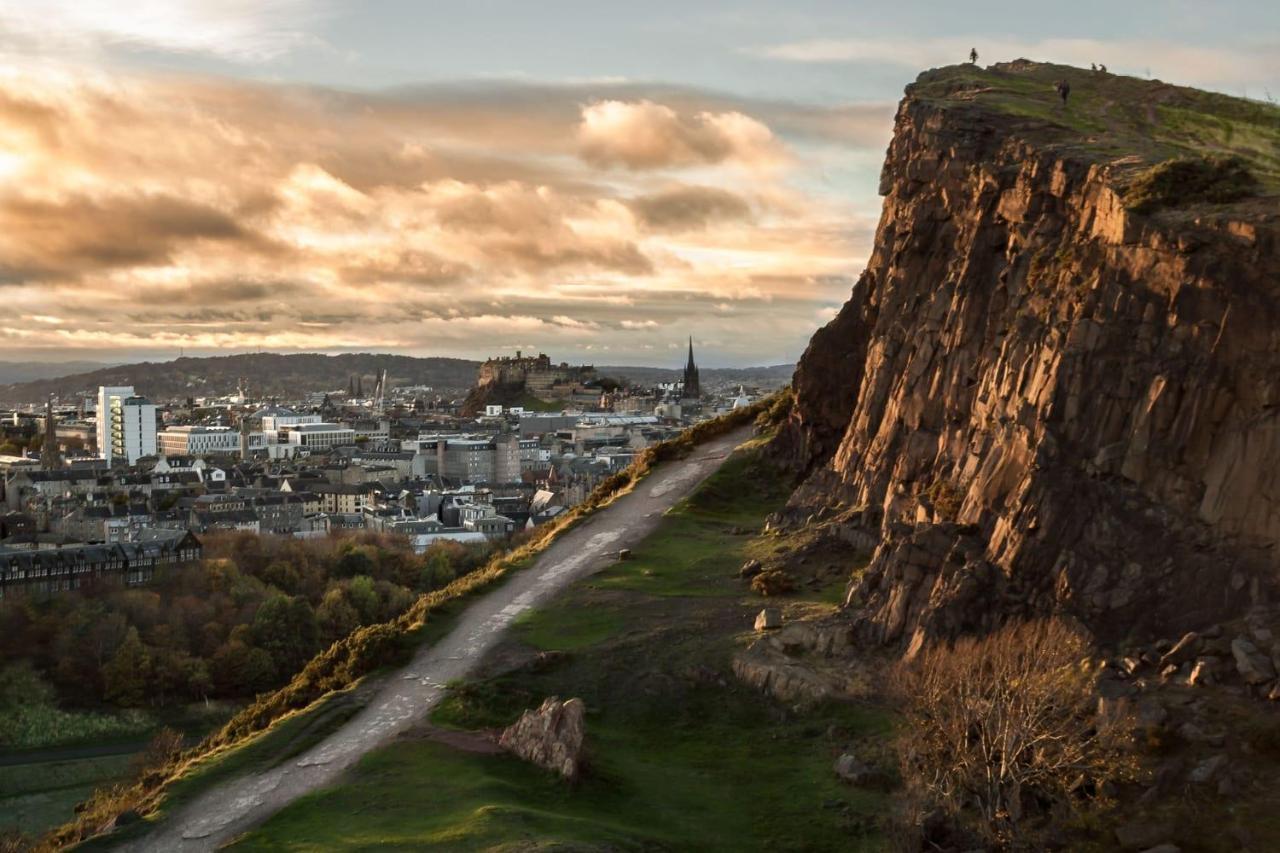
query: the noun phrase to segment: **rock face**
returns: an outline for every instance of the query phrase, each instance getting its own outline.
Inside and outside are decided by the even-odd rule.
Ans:
[[[569,781],[577,781],[583,770],[584,715],[585,707],[581,699],[560,700],[551,696],[535,711],[526,711],[517,722],[502,732],[499,745],[526,760],[557,773]]]
[[[890,644],[989,629],[1006,618],[1068,611],[1101,635],[1194,629],[1266,597],[1276,570],[1275,546],[1280,544],[1280,213],[1274,198],[1137,215],[1123,206],[1124,159],[1092,152],[1074,129],[1001,111],[963,87],[941,94],[928,72],[902,101],[882,177],[883,211],[871,260],[839,315],[815,335],[795,374],[796,407],[773,447],[805,477],[786,514],[796,521],[826,511],[879,537],[871,565],[849,595],[863,635]]]

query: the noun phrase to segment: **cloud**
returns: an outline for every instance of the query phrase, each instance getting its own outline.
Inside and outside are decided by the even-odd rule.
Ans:
[[[679,186],[631,199],[627,204],[645,227],[655,230],[686,231],[704,228],[714,223],[743,222],[752,219],[752,208],[745,199],[729,191],[713,187],[693,186]]]
[[[1006,61],[1021,57],[1086,67],[1092,62],[1104,62],[1113,71],[1152,75],[1165,79],[1185,81],[1207,86],[1235,86],[1280,78],[1280,42],[1241,44],[1226,48],[1154,40],[1057,38],[1037,40],[1025,40],[977,34],[942,38],[827,38],[780,44],[754,49],[750,52],[770,59],[804,63],[884,63],[915,69],[966,62],[970,48],[976,46],[984,62]]]
[[[740,112],[701,112],[691,116],[682,116],[670,107],[647,100],[632,102],[606,100],[584,106],[578,132],[579,152],[584,161],[601,168],[620,167],[636,170],[698,166],[730,161],[758,167],[776,164],[784,158],[783,149],[767,126]]]
[[[162,75],[142,76],[0,63],[0,269],[7,310],[0,313],[0,345],[9,357],[160,355],[168,350],[375,349],[462,355],[486,355],[504,341],[534,343],[568,357],[600,352],[637,353],[715,326],[725,354],[751,361],[809,337],[818,308],[845,296],[825,276],[854,273],[864,257],[866,224],[837,191],[822,196],[823,170],[844,151],[864,157],[861,138],[890,117],[851,105],[832,109],[633,84],[530,85],[496,82],[371,93]],[[60,317],[59,325],[22,318]]]
[[[189,242],[208,241],[237,244],[251,250],[271,250],[270,242],[251,232],[222,211],[162,194],[130,196],[115,196],[99,199],[79,195],[52,201],[18,194],[0,197],[0,252],[11,275],[20,269],[29,278],[76,277],[84,273],[118,267],[154,266],[169,263],[178,247]]]
[[[41,51],[79,52],[115,48],[206,54],[236,61],[260,62],[276,58],[301,45],[316,40],[305,31],[322,12],[314,0],[133,0],[126,6],[104,0],[77,0],[63,3],[56,0],[0,0],[0,46]]]

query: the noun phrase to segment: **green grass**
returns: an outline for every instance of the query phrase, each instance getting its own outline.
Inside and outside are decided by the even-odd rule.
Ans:
[[[1143,79],[1043,63],[985,68],[967,65],[947,67],[923,73],[910,90],[913,95],[946,108],[984,107],[1029,120],[1020,130],[1035,141],[1057,146],[1096,161],[1111,162],[1123,182],[1144,168],[1182,158],[1238,156],[1260,183],[1257,192],[1263,196],[1280,192],[1280,106]],[[1068,81],[1072,92],[1064,107],[1053,88],[1058,80]]]
[[[15,829],[32,837],[66,820],[73,812],[75,805],[85,799],[96,787],[125,777],[129,771],[132,754],[99,757],[8,766],[0,768],[0,829]]]
[[[542,609],[527,611],[514,622],[514,633],[526,644],[544,650],[576,650],[597,644],[619,633],[624,628],[625,620],[617,610],[610,608],[568,608],[552,606]]]
[[[70,711],[51,706],[23,706],[6,715],[0,722],[0,750],[23,750],[56,747],[86,743],[100,743],[144,737],[158,728],[156,716],[140,710],[128,710],[106,713],[87,711]]]
[[[103,838],[91,839],[81,844],[79,850],[109,849],[125,841],[143,836],[169,815],[213,786],[239,776],[268,770],[299,755],[338,729],[362,708],[362,696],[357,688],[332,694],[303,711],[292,715],[242,744],[207,756],[190,767],[168,787],[159,807],[144,819]]]
[[[578,786],[569,787],[552,775],[507,755],[472,754],[426,739],[404,741],[366,756],[340,785],[299,800],[237,843],[243,850],[507,849],[522,845],[584,844],[622,850],[878,850],[877,816],[885,805],[884,793],[841,785],[834,777],[831,764],[847,740],[862,744],[884,740],[890,721],[877,707],[835,703],[798,715],[735,681],[728,665],[760,603],[733,574],[756,541],[732,528],[755,529],[783,501],[787,486],[751,451],[734,457],[690,498],[674,507],[629,559],[575,585],[554,603],[520,620],[508,645],[563,652],[550,663],[485,680],[454,685],[430,719],[437,726],[478,730],[504,726],[549,695],[581,697],[586,704],[590,772]]]

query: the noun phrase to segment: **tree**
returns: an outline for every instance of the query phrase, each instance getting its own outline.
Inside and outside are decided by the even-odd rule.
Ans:
[[[444,550],[434,550],[426,560],[418,581],[418,588],[423,591],[430,591],[444,587],[455,579],[456,573],[449,556]]]
[[[334,574],[339,577],[349,578],[359,575],[373,575],[375,568],[375,563],[370,553],[370,549],[365,546],[347,545],[344,549],[334,568]]]
[[[350,634],[360,623],[360,616],[347,600],[342,588],[335,586],[326,593],[316,611],[316,615],[322,641],[329,644]]]
[[[899,664],[892,684],[904,707],[904,725],[897,746],[907,798],[917,812],[906,817],[906,824],[919,827],[921,814],[939,807],[958,825],[968,826],[990,846],[1016,848],[1037,847],[1030,818],[1033,809],[1078,809],[1080,791],[1102,791],[1104,782],[1130,776],[1134,770],[1125,750],[1126,727],[1120,719],[1098,719],[1086,638],[1058,619],[1010,625],[987,637],[959,639],[953,646],[937,645],[922,652],[914,662]]]
[[[146,699],[151,675],[151,659],[140,639],[136,628],[130,627],[123,641],[113,657],[103,668],[102,675],[105,695],[108,700],[125,707],[137,707],[142,705]]]
[[[23,706],[45,706],[54,704],[55,696],[53,688],[42,678],[29,661],[23,660],[0,667],[0,715],[7,716]]]
[[[319,645],[319,634],[315,614],[309,603],[302,596],[291,597],[275,592],[263,601],[254,618],[252,628],[255,645],[269,653],[278,673],[291,674],[299,669],[317,652]]]
[[[351,578],[347,588],[347,595],[358,614],[362,623],[369,623],[377,620],[379,612],[379,597],[371,577],[364,575]]]

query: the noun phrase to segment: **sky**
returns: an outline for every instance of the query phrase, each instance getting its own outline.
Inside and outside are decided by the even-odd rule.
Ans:
[[[963,61],[975,46],[984,64],[1021,57],[1086,65],[1255,97],[1280,96],[1280,4],[1272,2],[1092,2],[950,3],[721,0],[632,2],[332,0],[0,0],[0,360],[134,360],[253,351],[374,351],[481,358],[522,349],[595,364],[679,364],[690,334],[705,365],[734,366],[791,362],[844,302],[870,251],[880,204],[875,188],[896,102],[920,69]]]

